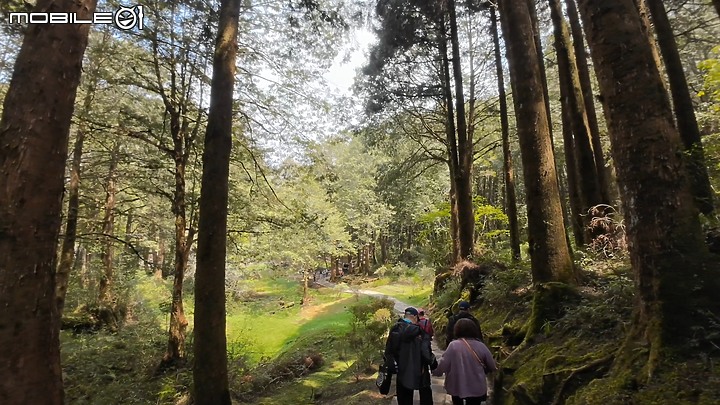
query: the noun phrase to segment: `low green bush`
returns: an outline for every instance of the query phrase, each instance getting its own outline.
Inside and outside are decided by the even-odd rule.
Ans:
[[[385,339],[390,326],[393,321],[393,314],[394,302],[386,298],[375,298],[367,302],[362,302],[354,305],[349,308],[352,315],[351,329],[346,338],[351,356],[357,359],[352,367],[356,379],[359,379],[362,374],[370,370],[373,364],[378,364],[382,357]]]

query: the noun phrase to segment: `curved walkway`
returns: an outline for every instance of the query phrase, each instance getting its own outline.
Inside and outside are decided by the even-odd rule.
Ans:
[[[444,377],[437,377],[433,376],[431,379],[431,386],[433,393],[433,405],[452,405],[452,400],[450,396],[446,394],[444,387]],[[370,290],[360,289],[355,289],[347,287],[342,290],[342,292],[367,295],[379,298],[386,298],[394,301],[394,309],[400,315],[404,314],[404,310],[412,305],[403,302],[391,296]],[[431,345],[433,351],[438,360],[441,358],[444,351],[438,347],[433,338]],[[393,377],[390,393],[387,397],[392,397],[392,405],[397,405],[397,401],[395,397],[395,387],[396,379]],[[338,288],[338,286],[326,281],[317,280],[316,283],[325,287],[332,288]],[[414,404],[420,404],[419,399],[419,394],[415,390],[415,394]]]

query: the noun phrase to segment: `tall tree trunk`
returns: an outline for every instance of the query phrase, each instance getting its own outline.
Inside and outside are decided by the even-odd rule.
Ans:
[[[506,0],[499,1],[504,36],[507,47],[511,78],[515,83],[515,91],[514,100],[527,197],[528,225],[528,234],[533,280],[535,284],[553,281],[574,283],[576,279],[575,271],[570,255],[564,226],[556,172],[550,134],[543,96],[543,86],[537,51],[534,45],[532,23],[527,2]]]
[[[167,350],[162,359],[160,369],[183,361],[185,357],[185,331],[188,323],[184,314],[183,299],[183,284],[185,271],[187,267],[189,242],[186,232],[186,204],[185,163],[183,147],[184,137],[178,134],[173,136],[175,147],[175,188],[172,209],[175,216],[175,257],[173,273],[174,277],[173,281],[172,298],[170,313],[169,333]]]
[[[337,279],[338,270],[340,266],[339,265],[340,259],[336,257],[333,260],[333,264],[330,275],[330,281],[334,283]]]
[[[69,280],[69,276],[73,266],[77,228],[79,204],[79,190],[81,174],[81,162],[85,137],[88,130],[86,119],[92,108],[92,103],[99,80],[99,71],[102,65],[102,58],[93,59],[88,74],[88,84],[79,116],[80,120],[73,149],[73,158],[70,171],[70,179],[67,190],[68,194],[68,211],[64,237],[59,256],[59,262],[56,274],[56,297],[59,318],[62,318]],[[106,31],[102,36],[101,50],[105,48],[109,35]]]
[[[528,9],[530,16],[533,35],[533,40],[535,47],[539,67],[547,121],[550,138],[551,151],[553,155],[553,160],[554,166],[558,166],[554,144],[552,117],[546,71],[539,24],[536,8],[535,0],[526,0]],[[560,198],[560,202],[563,215],[563,228],[565,231],[566,244],[570,247],[570,240],[567,230],[571,225],[564,222],[568,216],[567,213],[568,210],[564,199]],[[559,179],[556,178],[556,183],[559,183]]]
[[[642,30],[648,39],[650,44],[652,58],[654,61],[658,69],[662,69],[662,64],[660,54],[652,28],[649,9],[645,0],[632,0],[641,18],[641,24]],[[661,72],[661,82],[664,88],[667,88],[667,84]],[[587,33],[587,28],[585,28],[585,29]]]
[[[234,85],[240,0],[221,0],[217,40],[213,61],[213,76],[211,84],[210,105],[203,157],[202,189],[201,189],[195,296],[194,358],[193,376],[194,382],[194,401],[200,405],[231,405],[228,381],[225,294],[225,270],[227,235],[227,216],[229,163],[232,146],[233,93]]]
[[[674,111],[678,129],[686,151],[688,152],[687,167],[690,177],[691,187],[698,209],[704,214],[709,214],[714,210],[713,203],[713,192],[710,184],[698,125],[694,111],[692,100],[673,32],[662,0],[647,0],[647,5],[651,13],[662,56],[668,77]]]
[[[474,240],[474,219],[472,195],[472,181],[473,143],[472,134],[468,132],[463,85],[463,79],[461,66],[455,0],[447,0],[449,14],[450,36],[452,56],[452,68],[454,81],[457,129],[457,156],[458,167],[455,173],[458,214],[459,251],[460,259],[466,259],[472,256]]]
[[[98,293],[98,301],[112,307],[112,296],[111,289],[114,279],[114,242],[112,238],[114,235],[115,215],[115,211],[117,187],[117,166],[119,158],[120,146],[119,142],[116,141],[111,152],[107,179],[106,180],[106,194],[102,232],[104,236],[102,253],[103,273],[100,279]]]
[[[606,164],[600,134],[589,69],[582,30],[577,11],[575,0],[566,0],[567,12],[569,19],[573,41],[573,45],[584,105],[591,136],[596,168],[597,168],[597,177],[600,187],[601,197],[603,202],[608,204],[611,202],[610,179],[605,167]]]
[[[540,75],[547,119],[551,142],[552,146],[553,138],[552,132],[553,127],[552,122],[552,117],[547,83],[547,79],[544,56],[542,45],[540,29],[536,9],[535,0],[526,0],[531,20],[533,37],[532,40],[534,42],[535,46],[539,69],[540,69]]]
[[[457,262],[461,259],[460,242],[460,231],[458,201],[457,173],[460,164],[458,157],[454,108],[452,95],[450,75],[450,64],[447,52],[447,38],[444,26],[445,26],[442,12],[438,25],[438,38],[439,50],[442,64],[441,68],[443,76],[442,83],[446,112],[445,126],[448,149],[448,163],[451,183],[450,188],[451,233],[453,249],[453,263]]]
[[[70,173],[70,180],[68,186],[68,212],[64,238],[61,249],[59,262],[56,274],[56,303],[58,310],[58,317],[62,318],[69,280],[69,276],[74,263],[75,242],[76,238],[79,204],[79,190],[81,171],[81,162],[83,146],[85,135],[85,129],[81,128],[77,132],[76,138],[73,150],[73,158]],[[86,100],[92,100],[88,96]]]
[[[386,264],[388,259],[388,236],[384,233],[386,232],[381,232],[380,237],[380,242],[381,260],[381,264]]]
[[[582,180],[578,178],[578,172],[576,166],[575,150],[570,113],[570,109],[566,106],[568,101],[566,95],[568,91],[566,81],[561,80],[560,85],[562,105],[561,113],[562,121],[562,130],[564,141],[564,147],[566,168],[570,211],[570,221],[573,231],[576,246],[583,246],[589,240],[586,240],[586,233],[584,229],[582,216],[583,212],[578,184]]]
[[[608,121],[612,145],[612,151],[622,198],[631,263],[635,274],[638,301],[632,330],[623,352],[629,356],[637,339],[649,346],[647,376],[651,376],[656,362],[662,360],[663,346],[687,344],[697,327],[705,324],[701,314],[705,310],[717,312],[717,262],[709,260],[686,172],[681,156],[682,141],[673,123],[671,107],[657,66],[653,61],[649,38],[643,31],[640,15],[631,0],[580,0],[579,4],[600,86],[608,108]]]
[[[509,136],[509,128],[507,102],[505,91],[504,76],[499,41],[499,37],[495,7],[491,6],[490,10],[491,16],[491,30],[493,38],[496,70],[498,85],[502,137],[503,159],[503,174],[505,187],[506,211],[509,222],[510,242],[513,261],[519,261],[521,257],[516,195],[515,190],[515,183],[512,160],[512,154]]]
[[[590,242],[595,235],[589,233],[591,220],[593,216],[590,212],[590,207],[603,203],[600,187],[587,117],[573,50],[570,46],[569,32],[563,16],[560,0],[549,0],[551,18],[554,26],[554,35],[562,97],[562,108],[568,111],[569,122],[572,127],[574,156],[577,173],[577,187],[579,191],[582,217],[586,234],[585,242]]]
[[[309,281],[309,274],[310,270],[308,269],[303,269],[303,292],[301,301],[301,305],[306,305],[308,301]]]
[[[84,247],[80,246],[78,249],[77,254],[80,258],[80,264],[79,268],[80,274],[80,283],[83,288],[90,288],[91,284],[91,279],[89,273],[88,265],[90,261],[90,252]]]
[[[61,202],[71,120],[89,28],[89,24],[31,24],[27,29],[4,101],[0,126],[0,248],[0,372],[0,402],[10,404],[62,404],[64,399],[59,347],[59,320],[55,295],[56,248],[61,224]],[[79,18],[87,19],[95,8],[95,1],[39,0],[34,11],[61,12],[76,12]]]

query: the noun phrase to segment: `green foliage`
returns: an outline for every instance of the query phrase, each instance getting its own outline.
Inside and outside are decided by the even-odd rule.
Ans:
[[[451,308],[460,297],[461,295],[461,281],[458,277],[453,277],[447,281],[441,292],[434,297],[434,300],[437,308]]]
[[[627,274],[618,272],[604,275],[599,277],[595,276],[585,291],[579,304],[573,305],[557,323],[559,329],[581,337],[595,337],[605,334],[620,336],[625,332],[633,305],[635,290],[632,278]]]
[[[703,90],[699,92],[698,96],[702,98],[707,98],[714,112],[720,112],[720,46],[717,46],[712,50],[714,58],[707,59],[698,63],[698,67],[705,73],[704,80]]]
[[[375,274],[381,277],[387,277],[392,281],[396,281],[403,278],[411,277],[416,271],[405,263],[401,262],[396,264],[386,264],[378,268],[375,272]]]
[[[355,304],[349,308],[352,315],[351,330],[347,335],[347,342],[349,351],[356,360],[352,367],[357,380],[362,373],[367,372],[372,364],[378,364],[384,347],[384,343],[387,332],[394,319],[393,315],[394,301],[385,298],[380,299],[373,299],[366,303]]]
[[[173,377],[158,379],[149,378],[161,357],[166,345],[166,332],[155,323],[153,311],[143,306],[133,307],[133,321],[115,333],[100,331],[94,334],[83,334],[73,335],[67,332],[61,332],[61,349],[66,401],[73,404],[104,405],[116,404],[121,397],[124,404],[172,404],[177,391],[170,381]]]
[[[517,303],[529,291],[531,284],[531,275],[529,265],[521,264],[509,267],[504,271],[497,271],[492,273],[486,280],[483,294],[487,302],[496,304],[509,303]]]

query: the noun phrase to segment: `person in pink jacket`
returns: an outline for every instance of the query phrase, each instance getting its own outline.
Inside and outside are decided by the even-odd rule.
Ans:
[[[453,405],[479,405],[487,399],[487,388],[486,375],[497,370],[497,365],[487,347],[480,339],[480,332],[476,325],[469,319],[459,319],[454,327],[455,340],[450,343],[439,362],[438,367],[432,371],[432,375],[439,376],[446,374],[444,385],[447,393],[452,396]]]

